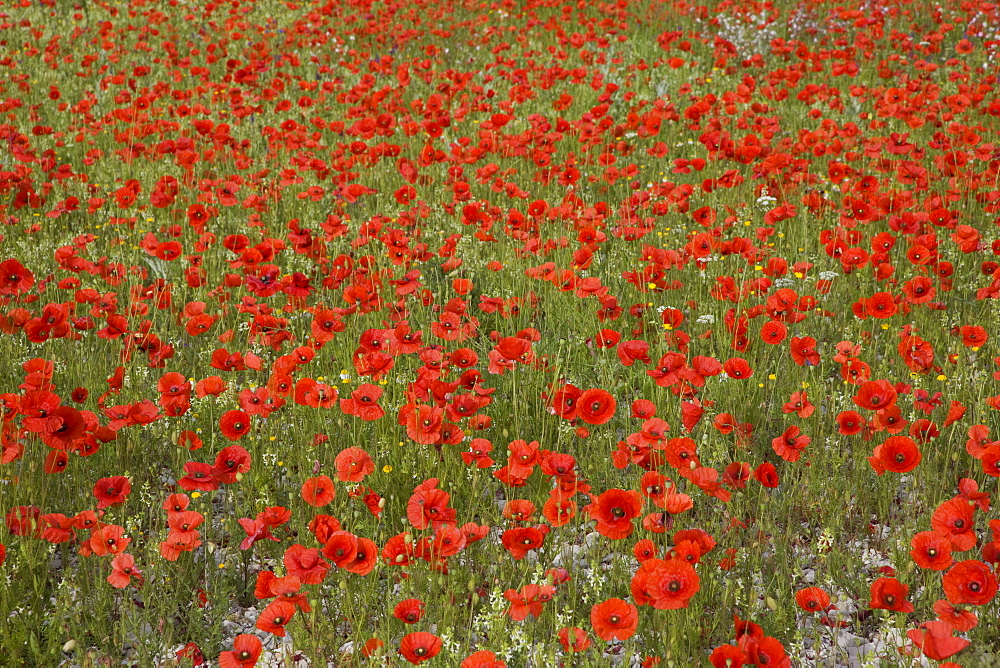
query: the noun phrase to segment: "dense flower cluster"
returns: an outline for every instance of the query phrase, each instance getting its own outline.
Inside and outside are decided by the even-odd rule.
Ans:
[[[0,568],[12,590],[0,611],[13,662],[44,665],[76,650],[65,631],[133,663],[162,664],[158,643],[184,642],[174,659],[244,668],[314,650],[313,663],[449,661],[467,668],[524,664],[528,646],[537,665],[633,655],[637,664],[790,665],[819,659],[823,629],[869,636],[870,658],[903,662],[996,652],[995,626],[1000,562],[1000,523],[990,497],[1000,476],[995,299],[1000,298],[999,8],[995,2],[907,3],[644,2],[331,2],[288,0],[69,2],[15,0],[0,16],[5,81],[0,86],[0,351],[6,361],[0,397],[0,473],[4,500]],[[83,599],[115,619],[114,631],[80,622]],[[815,635],[796,647],[792,627]]]

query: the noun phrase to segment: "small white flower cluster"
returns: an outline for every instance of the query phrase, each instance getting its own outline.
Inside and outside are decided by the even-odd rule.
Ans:
[[[759,198],[756,201],[757,206],[763,210],[768,210],[773,207],[778,200],[774,197],[769,195],[765,190]]]
[[[832,271],[821,271],[818,275],[820,280],[832,281],[840,275],[836,272]]]

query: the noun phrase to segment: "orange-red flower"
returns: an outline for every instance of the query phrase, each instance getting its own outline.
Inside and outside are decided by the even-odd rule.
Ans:
[[[240,410],[229,410],[222,414],[219,424],[222,435],[228,439],[233,441],[238,440],[248,433],[252,425],[250,416],[246,413]]]
[[[943,502],[936,508],[931,518],[931,525],[934,530],[945,535],[951,543],[952,549],[959,552],[969,550],[977,544],[977,538],[974,528],[973,514],[975,506],[960,496],[958,496]]]
[[[595,634],[602,640],[626,640],[634,635],[638,626],[638,611],[636,606],[616,597],[597,604],[592,607],[590,615],[591,624]]]
[[[599,425],[610,421],[616,411],[616,401],[612,395],[606,391],[598,388],[592,388],[582,392],[577,402],[577,417],[589,424]]]
[[[419,622],[425,614],[424,602],[419,599],[413,598],[409,598],[397,603],[393,610],[394,617],[407,624],[413,624]]]
[[[399,648],[399,653],[410,663],[416,665],[435,657],[440,651],[442,646],[442,640],[434,634],[423,632],[415,632],[408,634],[402,638]]]
[[[991,568],[983,562],[975,560],[967,560],[955,564],[945,573],[942,579],[942,586],[949,602],[954,605],[984,605],[992,601],[998,590],[998,581]]]
[[[811,442],[811,438],[801,433],[797,426],[793,425],[788,427],[782,435],[777,437],[772,440],[772,447],[775,453],[783,459],[790,462],[797,462],[800,458],[805,447]]]
[[[886,471],[905,473],[914,469],[922,461],[922,455],[915,441],[907,436],[894,435],[875,448],[872,456],[867,459],[879,477]]]
[[[912,550],[910,554],[914,561],[919,567],[934,570],[943,570],[949,567],[953,562],[951,554],[953,545],[946,534],[935,531],[926,531],[915,534],[911,541]]]
[[[640,515],[642,503],[638,493],[632,490],[609,489],[595,499],[583,509],[597,522],[595,529],[604,536],[614,540],[626,538],[631,535],[633,528],[632,520]]]
[[[573,653],[584,652],[592,645],[591,641],[584,630],[578,627],[564,627],[558,632],[557,636],[564,652]]]
[[[314,507],[322,507],[327,505],[335,498],[336,490],[333,481],[327,476],[324,475],[307,479],[303,484],[301,490],[301,496],[305,502]]]
[[[883,609],[906,613],[913,612],[914,608],[913,604],[906,600],[910,588],[894,578],[880,577],[871,585],[871,599],[869,606],[874,609]]]
[[[795,595],[796,602],[805,612],[822,612],[827,610],[830,605],[830,599],[828,594],[820,588],[816,587],[809,587],[797,591]]]
[[[286,631],[285,627],[291,620],[296,613],[296,609],[295,605],[287,601],[280,599],[275,599],[261,612],[256,623],[256,627],[262,631],[281,637],[286,636]]]
[[[960,652],[970,645],[970,641],[952,636],[952,627],[947,623],[937,620],[922,623],[919,629],[912,629],[907,631],[908,638],[929,658],[936,661],[942,661]]]
[[[700,589],[700,579],[693,566],[684,559],[676,558],[665,560],[653,558],[643,561],[632,580],[632,592],[638,604],[649,604],[658,609],[676,609],[688,607],[690,600]]]
[[[97,506],[99,510],[114,506],[122,505],[126,500],[131,490],[130,482],[126,476],[114,476],[107,478],[102,478],[95,483],[93,490],[94,495],[98,501]]]
[[[863,383],[859,388],[853,399],[854,403],[860,407],[869,410],[877,411],[885,409],[895,404],[897,396],[897,392],[894,386],[885,380],[876,380]]]
[[[218,657],[220,668],[253,668],[259,660],[263,649],[263,645],[260,639],[250,634],[238,634],[234,640],[233,645],[234,649],[223,652]]]

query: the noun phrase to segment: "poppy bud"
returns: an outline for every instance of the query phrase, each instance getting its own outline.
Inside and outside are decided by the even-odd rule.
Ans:
[[[772,597],[768,596],[765,600],[766,605],[772,612],[777,610],[778,608],[777,602]]]

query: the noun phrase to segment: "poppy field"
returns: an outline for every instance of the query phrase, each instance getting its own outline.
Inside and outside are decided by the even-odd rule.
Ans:
[[[1000,7],[994,2],[678,0],[381,0],[5,0],[0,11],[0,545],[0,664],[52,666],[662,666],[984,666],[1000,664],[1000,518],[996,496],[1000,467]]]

